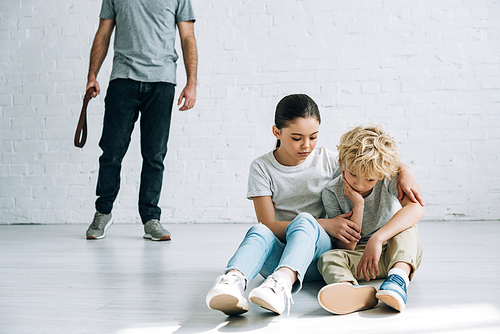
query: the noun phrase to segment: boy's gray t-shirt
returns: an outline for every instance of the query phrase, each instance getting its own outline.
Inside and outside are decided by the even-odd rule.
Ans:
[[[176,22],[194,21],[195,17],[190,0],[103,0],[100,14],[100,18],[107,19],[114,19],[116,24],[116,30],[115,34],[113,67],[110,79],[122,78],[145,82],[167,82],[176,84],[176,63],[178,56],[175,49],[176,27]]]
[[[374,233],[388,222],[401,207],[400,203],[397,199],[398,194],[397,185],[398,175],[390,179],[386,179],[378,181],[370,194],[365,198],[365,202],[363,214],[363,218],[360,244],[366,243],[370,237]],[[322,196],[323,204],[325,208],[327,216],[331,218],[335,217],[341,214],[350,212],[353,207],[352,203],[344,194],[343,187],[342,174],[328,184],[323,191]]]
[[[299,213],[307,212],[317,219],[325,217],[325,212],[321,199],[321,193],[324,187],[340,173],[336,160],[336,155],[325,148],[317,148],[298,166],[283,166],[275,158],[272,151],[254,160],[251,165],[248,182],[247,198],[266,196],[271,196],[275,209],[276,221],[292,221]]]

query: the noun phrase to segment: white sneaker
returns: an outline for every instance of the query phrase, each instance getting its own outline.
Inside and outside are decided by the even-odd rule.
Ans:
[[[206,297],[206,304],[211,309],[218,310],[230,316],[244,313],[249,310],[249,306],[248,302],[244,296],[245,283],[245,279],[243,275],[238,273],[229,273],[218,277],[213,287],[209,291]]]
[[[249,296],[250,301],[277,314],[282,314],[285,309],[286,305],[288,305],[288,313],[289,315],[290,301],[293,303],[291,292],[292,286],[290,278],[285,274],[278,272],[276,272],[267,277],[265,281],[258,287],[252,290]]]

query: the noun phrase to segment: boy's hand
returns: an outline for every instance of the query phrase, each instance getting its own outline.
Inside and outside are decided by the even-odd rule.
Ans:
[[[380,274],[378,264],[382,251],[382,242],[377,241],[373,238],[370,238],[366,246],[361,259],[358,265],[357,270],[357,278],[360,279],[362,274],[367,282],[371,279],[375,279]]]
[[[352,202],[353,206],[355,206],[359,205],[364,206],[364,199],[361,194],[354,190],[346,180],[345,177],[345,171],[342,172],[343,187],[344,191],[344,195]]]

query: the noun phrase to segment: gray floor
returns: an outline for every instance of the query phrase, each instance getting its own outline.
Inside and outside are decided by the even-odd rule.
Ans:
[[[226,332],[285,333],[500,333],[500,291],[498,283],[500,276],[500,222],[423,222],[418,225],[425,253],[423,263],[409,289],[409,301],[406,310],[399,315],[381,303],[374,309],[343,316],[334,316],[322,310],[316,300],[316,294],[323,283],[308,283],[301,292],[295,295],[290,315],[275,316],[253,304],[246,315],[228,318],[219,312],[210,310],[205,305],[205,295],[242,238],[249,225],[202,224],[198,225],[172,225],[173,240],[169,242],[153,242],[142,239],[142,225],[112,225],[105,240],[89,241],[84,239],[85,225],[45,226],[0,226],[0,333],[207,333]],[[250,284],[251,289],[263,280],[259,277]]]

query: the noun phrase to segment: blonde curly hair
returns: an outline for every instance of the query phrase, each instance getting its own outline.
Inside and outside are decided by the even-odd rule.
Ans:
[[[376,180],[385,178],[389,179],[396,175],[399,171],[400,154],[397,147],[395,140],[385,132],[382,125],[373,125],[359,126],[349,131],[343,135],[337,148],[339,152],[338,160],[340,168],[343,170],[347,169],[357,176]]]

